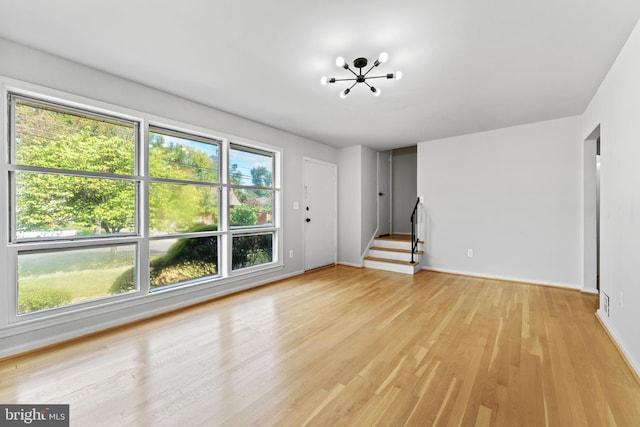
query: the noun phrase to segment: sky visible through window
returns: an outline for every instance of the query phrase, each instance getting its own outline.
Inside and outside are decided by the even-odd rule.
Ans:
[[[169,144],[180,145],[192,148],[197,151],[203,152],[209,157],[218,158],[218,145],[209,144],[198,141],[193,141],[188,139],[175,137],[161,133],[158,134],[163,137],[165,142],[165,146],[168,146]],[[151,137],[155,143],[154,139],[156,134],[154,132]]]
[[[272,172],[273,166],[273,159],[271,156],[258,154],[253,152],[231,149],[229,166],[237,165],[237,170],[241,173],[242,177],[240,185],[253,185],[252,180],[251,169],[262,167]],[[162,137],[164,138],[165,146],[172,144],[178,146],[183,146],[188,147],[205,154],[211,158],[218,158],[218,151],[219,147],[216,145],[204,143],[200,141],[193,141],[188,139],[176,137],[161,133]],[[156,134],[152,134],[151,137],[153,142]]]
[[[242,176],[240,184],[243,185],[253,186],[251,170],[255,168],[263,167],[272,173],[273,167],[273,159],[271,156],[263,155],[252,152],[232,149],[230,152],[230,158],[229,165],[231,170],[233,170],[233,164],[237,165],[237,170],[239,170]]]

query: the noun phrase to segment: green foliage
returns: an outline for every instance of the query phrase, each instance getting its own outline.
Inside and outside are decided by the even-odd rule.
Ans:
[[[233,226],[238,226],[255,225],[257,222],[257,214],[254,210],[247,206],[243,205],[239,205],[234,207],[230,211],[230,224]]]
[[[36,287],[25,290],[20,289],[18,300],[18,313],[26,313],[68,305],[72,300],[70,291],[46,287]]]
[[[260,235],[252,235],[236,237],[233,241],[232,256],[232,267],[234,270],[270,262],[273,260],[272,255],[272,234],[262,234]]]
[[[254,186],[265,187],[270,187],[272,184],[272,176],[271,172],[267,168],[262,166],[252,168],[250,172],[252,177],[252,182]]]
[[[209,223],[217,224],[217,193],[213,193],[209,187],[204,187],[162,183],[150,183],[149,202],[150,225],[152,232],[157,231],[165,233],[181,232],[193,227],[194,223]]]
[[[217,224],[218,206],[217,192],[206,186],[183,185],[159,183],[155,183],[150,186],[149,199],[150,226],[153,231],[169,233],[183,231],[198,223],[209,224]],[[149,163],[150,175],[154,177],[167,178],[205,182],[218,182],[217,159],[210,157],[205,153],[187,145],[166,142],[162,134],[151,133],[150,138]]]
[[[16,160],[18,164],[57,170],[85,171],[130,176],[134,174],[135,154],[135,128],[131,125],[114,123],[20,102],[16,105]],[[21,172],[16,175],[17,201],[17,231],[52,231],[68,229],[101,231],[114,235],[124,229],[133,230],[135,222],[135,185],[133,181],[122,179],[92,178],[66,175],[61,173],[43,173]],[[208,186],[155,184],[149,196],[151,231],[164,232],[183,231],[196,223],[217,224],[218,208],[217,191]],[[149,168],[151,176],[201,182],[214,183],[218,181],[218,146],[194,142],[194,146],[176,143],[167,143],[161,134],[150,133]],[[198,143],[210,153],[199,150]]]
[[[111,123],[18,103],[16,110],[16,160],[18,164],[55,169],[81,170],[94,172],[133,175],[135,134],[133,127]],[[59,230],[73,228],[101,228],[107,233],[117,233],[124,228],[132,228],[134,223],[134,186],[132,182],[117,180],[76,177],[55,173],[26,173],[17,173],[17,227],[19,231],[40,230]]]
[[[154,288],[177,283],[196,278],[213,275],[217,274],[217,266],[213,264],[202,261],[191,261],[189,262],[185,262],[178,265],[170,266],[156,271],[152,278],[151,287]]]
[[[123,272],[116,278],[112,284],[109,289],[109,294],[114,295],[130,292],[135,290],[135,267],[131,267]]]
[[[196,146],[189,145],[185,139],[183,143],[167,142],[166,138],[160,133],[150,132],[149,139],[150,173],[153,177],[180,179],[203,182],[219,182],[217,147],[204,143],[192,141],[188,141]],[[205,152],[196,148],[198,146],[216,153],[213,155],[209,155]]]
[[[181,238],[168,248],[167,252],[163,255],[150,260],[150,288],[155,288],[196,278],[217,274],[218,255],[217,244],[217,236],[209,237]],[[128,292],[135,290],[135,268],[130,268],[117,277],[109,290],[110,295]],[[207,225],[200,225],[188,230],[192,232],[200,232],[216,230],[215,226]]]
[[[240,185],[242,181],[242,173],[239,169],[237,163],[236,165],[235,163],[231,165],[229,176],[230,174],[230,179],[231,183],[236,185]]]

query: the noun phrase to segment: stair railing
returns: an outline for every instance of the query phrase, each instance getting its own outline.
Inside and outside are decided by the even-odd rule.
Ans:
[[[420,202],[420,198],[418,197],[412,212],[410,222],[411,220],[411,264],[415,264],[414,255],[417,249],[419,240],[416,235],[417,212],[418,206]]]

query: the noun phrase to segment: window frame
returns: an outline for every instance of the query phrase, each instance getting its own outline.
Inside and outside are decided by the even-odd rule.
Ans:
[[[3,146],[0,162],[0,207],[6,214],[0,218],[0,273],[0,282],[5,282],[0,288],[0,329],[23,331],[31,330],[38,325],[51,325],[140,307],[157,312],[158,308],[152,301],[167,301],[168,305],[162,311],[169,310],[175,297],[185,300],[191,295],[212,295],[224,294],[235,288],[244,289],[254,278],[261,282],[260,277],[284,268],[282,252],[282,235],[280,223],[282,215],[281,179],[283,150],[279,147],[211,130],[207,128],[144,112],[15,80],[0,78],[0,91],[6,96],[0,107],[0,121],[6,125],[0,135],[0,142]],[[10,95],[35,101],[39,105],[50,105],[82,116],[105,117],[113,121],[135,122],[134,175],[128,176],[98,172],[70,171],[72,175],[105,178],[126,179],[134,182],[134,211],[135,233],[52,239],[16,239],[17,232],[11,230],[15,223],[15,188],[9,177],[22,170],[60,173],[60,169],[39,168],[15,164],[15,123]],[[183,234],[179,233],[156,236],[149,236],[149,184],[154,178],[149,176],[149,128],[181,133],[191,138],[213,139],[218,142],[218,231]],[[134,243],[137,250],[134,258],[137,287],[135,291],[119,294],[18,315],[18,253],[43,250],[64,250],[88,247],[105,247]],[[273,166],[271,187],[255,187],[255,189],[273,191],[272,223],[258,228],[229,228],[228,207],[228,194],[231,184],[228,180],[229,148],[232,143],[243,150],[269,155]],[[180,282],[180,286],[170,285],[151,291],[149,284],[149,243],[154,239],[189,237],[200,237],[214,235],[218,238],[218,275]],[[235,270],[231,266],[233,235],[268,233],[273,235],[272,262]],[[155,178],[159,182],[166,182],[164,178]]]
[[[145,233],[148,237],[146,265],[148,272],[146,276],[149,280],[148,287],[148,294],[162,292],[185,286],[196,285],[203,282],[222,278],[224,274],[221,265],[221,237],[225,233],[221,228],[222,194],[223,189],[222,182],[222,166],[223,162],[222,155],[225,139],[209,136],[205,136],[195,132],[175,129],[171,127],[155,123],[149,123],[144,132],[144,147],[147,152],[145,167],[147,178],[145,187],[147,207],[144,213],[147,219]],[[189,232],[180,232],[154,235],[150,234],[150,209],[149,205],[151,183],[186,185],[191,185],[216,189],[218,197],[217,216],[218,220],[217,230],[213,231]],[[201,237],[217,237],[217,274],[200,277],[158,287],[152,289],[150,285],[151,262],[150,247],[152,241],[170,240],[184,238],[198,238]],[[185,139],[207,144],[214,145],[218,148],[217,177],[217,182],[211,182],[161,177],[155,177],[151,175],[149,160],[150,156],[148,152],[150,147],[149,138],[152,132],[158,134]]]
[[[9,242],[14,244],[47,240],[62,241],[73,240],[106,239],[115,237],[134,236],[141,236],[141,225],[139,221],[141,180],[140,151],[141,123],[139,119],[87,108],[82,109],[71,103],[66,104],[62,101],[53,101],[44,97],[40,98],[33,95],[26,95],[16,91],[7,91],[8,112],[8,131],[6,148],[7,152],[7,161],[6,165],[9,176]],[[114,235],[86,236],[81,236],[58,238],[54,237],[42,239],[18,239],[16,212],[17,203],[16,184],[15,180],[19,172],[25,172],[97,179],[109,179],[115,181],[129,181],[134,183],[134,230],[130,233]],[[68,113],[84,118],[109,123],[131,126],[134,135],[133,148],[133,174],[124,174],[56,168],[50,168],[20,164],[16,162],[17,149],[16,144],[16,103],[23,99],[25,104],[43,108],[62,113]]]
[[[80,106],[72,102],[13,89],[6,89],[7,129],[6,136],[4,170],[6,174],[5,190],[8,196],[7,214],[7,237],[5,241],[8,265],[6,277],[9,285],[7,294],[8,324],[17,323],[60,315],[109,304],[115,301],[125,300],[141,294],[140,265],[140,248],[143,235],[139,218],[142,207],[142,188],[140,140],[143,122],[139,118],[87,106]],[[17,198],[16,177],[18,172],[28,172],[129,181],[134,182],[134,232],[123,234],[51,237],[28,239],[18,239],[16,216]],[[134,139],[133,146],[133,175],[30,166],[16,163],[16,103],[21,100],[38,107],[109,123],[121,123],[132,126]],[[113,295],[107,295],[94,299],[36,311],[20,314],[18,306],[19,287],[17,266],[19,254],[41,251],[53,252],[86,248],[111,247],[132,244],[136,247],[134,258],[136,285],[134,292]]]
[[[263,190],[272,192],[272,223],[243,226],[230,226],[230,220],[231,204],[227,204],[226,209],[227,221],[229,225],[229,238],[227,244],[228,259],[226,264],[230,276],[243,274],[280,264],[282,257],[279,249],[281,237],[280,222],[281,210],[281,169],[280,165],[282,152],[278,150],[264,148],[234,140],[227,147],[228,166],[226,172],[228,184],[227,198],[232,189]],[[232,149],[271,157],[272,172],[271,187],[266,187],[251,185],[233,184],[230,179],[231,167],[230,161]],[[233,241],[235,236],[248,235],[272,233],[272,262],[234,269],[232,257],[233,251]]]

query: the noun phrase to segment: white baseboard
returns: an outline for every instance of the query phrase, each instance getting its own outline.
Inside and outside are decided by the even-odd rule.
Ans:
[[[582,290],[575,284],[556,282],[550,282],[527,278],[506,276],[494,275],[488,275],[484,273],[479,273],[467,271],[445,269],[423,266],[421,269],[445,273],[477,277],[489,279],[508,281],[547,286],[569,289],[576,290]]]
[[[362,264],[358,264],[346,262],[338,262],[337,264],[339,265],[343,265],[351,267],[362,268],[363,266]]]
[[[630,367],[635,373],[638,378],[640,378],[640,362],[636,360],[632,357],[631,353],[625,345],[624,341],[620,337],[611,324],[608,319],[603,313],[600,309],[596,313],[597,317],[609,335],[613,340],[617,346],[627,363]]]

